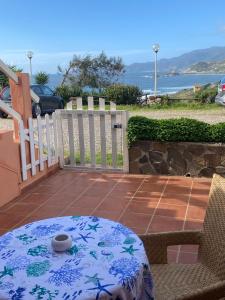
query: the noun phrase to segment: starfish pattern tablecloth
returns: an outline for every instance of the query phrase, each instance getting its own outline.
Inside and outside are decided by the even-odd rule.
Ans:
[[[0,237],[0,299],[26,300],[39,299],[50,300],[54,299],[75,300],[87,299],[132,300],[148,300],[153,299],[153,284],[149,265],[142,242],[135,233],[123,225],[109,220],[91,216],[71,216],[43,220],[31,223],[14,230]],[[63,232],[71,235],[73,242],[72,246],[68,251],[61,253],[54,252],[51,246],[51,238],[55,235]]]

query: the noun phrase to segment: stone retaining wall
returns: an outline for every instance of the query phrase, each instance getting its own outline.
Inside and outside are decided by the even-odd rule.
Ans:
[[[163,142],[141,141],[136,141],[129,150],[129,163],[130,173],[142,174],[169,175],[183,175],[211,177],[215,173],[225,176],[225,144],[188,143],[184,142],[179,143],[175,142]]]

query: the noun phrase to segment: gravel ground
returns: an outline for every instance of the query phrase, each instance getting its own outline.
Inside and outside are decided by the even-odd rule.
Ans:
[[[159,119],[174,118],[183,117],[192,118],[212,124],[214,124],[220,122],[225,122],[225,109],[224,110],[221,106],[221,109],[211,110],[188,110],[184,111],[178,110],[160,110],[144,111],[140,111],[130,112],[130,116],[139,115],[146,116],[146,117]],[[7,118],[9,119],[0,119],[0,129],[11,129],[13,128],[13,124],[12,119]]]
[[[161,119],[176,118],[182,117],[191,118],[206,122],[212,124],[218,123],[221,122],[225,122],[225,109],[221,108],[222,109],[212,110],[189,110],[185,111],[177,110],[154,110],[150,111],[134,112],[130,113],[130,116],[135,115],[140,115],[145,116],[151,118]]]

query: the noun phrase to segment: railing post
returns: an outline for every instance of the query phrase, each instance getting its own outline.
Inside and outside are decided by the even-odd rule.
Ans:
[[[30,88],[29,75],[24,73],[17,73],[18,80],[18,84],[11,79],[9,79],[10,87],[12,102],[12,106],[14,110],[18,112],[21,116],[22,120],[23,118],[25,128],[28,128],[28,121],[29,117],[32,117],[32,105],[31,101]],[[14,120],[14,126],[15,138],[18,139],[19,137],[19,131],[18,124],[16,120]]]

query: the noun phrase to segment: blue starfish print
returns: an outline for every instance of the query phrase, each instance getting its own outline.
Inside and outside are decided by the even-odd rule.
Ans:
[[[91,254],[93,258],[94,257],[97,261],[97,252],[95,251],[90,251],[90,256]]]
[[[5,267],[4,266],[4,270],[0,272],[0,278],[4,278],[3,277],[8,275],[12,277],[13,275],[13,269]]]
[[[97,273],[93,276],[85,276],[88,280],[84,283],[86,284],[91,282],[95,285],[98,285],[98,283],[100,280],[104,280],[101,278],[96,277],[98,276],[98,273]]]
[[[133,255],[135,251],[138,251],[140,249],[135,249],[134,250],[133,245],[128,246],[130,247],[121,247],[125,250],[120,253],[130,253],[128,254]]]
[[[94,230],[96,232],[98,231],[96,230],[103,227],[99,226],[99,223],[95,225],[89,225],[88,223],[89,228],[85,229],[88,230]]]
[[[95,239],[92,237],[88,235],[92,234],[89,232],[87,235],[79,234],[81,236],[77,238],[74,240],[78,240],[81,239],[87,243],[88,243],[87,239],[89,238],[90,239]]]
[[[91,288],[87,290],[100,290],[97,292],[96,299],[97,300],[98,300],[100,296],[101,292],[104,292],[111,296],[112,296],[112,293],[109,292],[106,288],[106,287],[115,285],[113,284],[111,284],[101,285],[99,281],[98,280],[97,285],[95,288]]]

